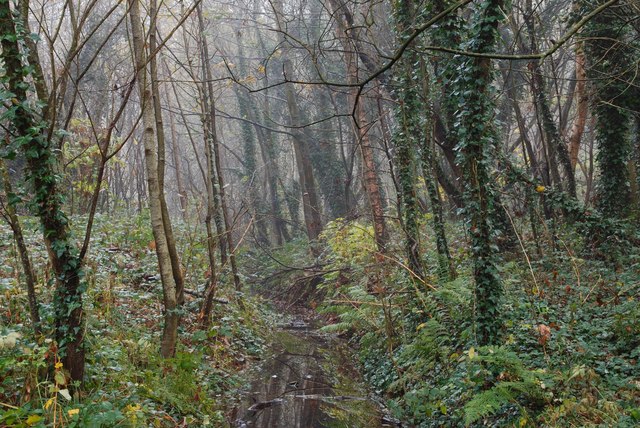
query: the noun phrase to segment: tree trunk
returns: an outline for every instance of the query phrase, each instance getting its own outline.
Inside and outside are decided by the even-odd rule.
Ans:
[[[420,122],[423,109],[418,90],[420,83],[415,81],[415,77],[425,79],[418,70],[419,62],[418,55],[412,50],[408,50],[400,61],[397,86],[395,90],[399,104],[398,109],[398,128],[395,133],[393,140],[395,144],[395,161],[402,202],[402,224],[405,236],[405,250],[408,260],[408,266],[419,278],[424,279],[424,268],[422,263],[420,247],[420,233],[418,221],[419,209],[414,181],[416,176],[416,149],[423,138],[424,131]],[[401,43],[412,33],[411,24],[416,12],[411,0],[403,0],[398,3],[395,11],[397,32]]]
[[[176,129],[174,115],[170,113],[169,117],[171,134],[171,148],[175,171],[176,183],[181,212],[182,219],[187,220],[187,214],[188,204],[186,190],[184,186],[182,174],[182,162],[179,139]]]
[[[378,179],[378,175],[373,146],[368,133],[371,126],[368,122],[366,112],[364,107],[365,99],[361,97],[357,87],[353,87],[349,93],[350,106],[354,106],[355,111],[354,126],[363,162],[363,182],[365,191],[367,195],[373,219],[375,240],[379,251],[384,252],[388,239],[384,214],[384,206]],[[341,40],[343,47],[348,78],[348,82],[352,84],[358,81],[358,67],[356,54],[349,42],[352,38],[349,32],[351,27],[347,26],[351,19],[351,15],[346,5],[340,5],[337,1],[333,0],[331,2],[334,13],[338,15],[337,24],[340,31]]]
[[[257,139],[251,124],[248,120],[252,116],[250,94],[243,88],[236,85],[234,89],[238,106],[238,112],[240,117],[247,120],[240,122],[240,133],[242,142],[244,174],[243,181],[249,189],[248,194],[248,205],[252,211],[254,233],[258,242],[262,246],[269,246],[270,244],[265,219],[264,199],[262,197],[265,192],[260,192],[256,149]],[[245,57],[242,38],[242,30],[237,30],[238,56],[238,70],[243,77],[248,73]]]
[[[630,109],[634,94],[629,88],[629,84],[634,78],[635,68],[628,66],[629,58],[633,58],[633,52],[626,42],[625,28],[627,16],[623,9],[611,6],[591,20],[586,31],[587,60],[591,61],[587,71],[594,83],[594,102],[593,113],[596,119],[596,141],[597,145],[596,160],[600,175],[596,186],[597,206],[606,217],[623,218],[629,213],[630,197],[630,185],[627,166],[631,153],[631,142],[629,137],[631,125]]]
[[[228,252],[234,284],[237,291],[241,291],[242,285],[238,272],[231,226],[229,219],[229,212],[227,206],[224,177],[221,166],[221,155],[216,126],[216,112],[213,88],[213,78],[210,65],[208,45],[206,38],[205,26],[200,3],[197,7],[198,24],[200,29],[201,43],[201,59],[203,70],[203,76],[205,81],[203,93],[203,106],[206,111],[205,115],[209,122],[208,129],[209,133],[208,137],[212,144],[217,182],[217,187],[222,218],[224,224],[222,225],[224,233],[220,236],[221,242],[221,246],[225,245]]]
[[[559,162],[563,168],[568,192],[572,198],[576,198],[576,189],[574,173],[571,162],[569,153],[565,144],[562,140],[556,123],[553,117],[546,92],[546,87],[544,78],[539,61],[535,60],[530,63],[530,68],[532,73],[531,84],[531,88],[538,117],[540,121],[540,126],[542,131],[543,139],[549,151],[550,162],[552,173],[557,181],[557,185],[561,186],[560,176],[557,170],[557,166],[556,162]],[[534,22],[534,14],[531,0],[527,0],[526,7],[525,20],[529,34],[530,40],[530,52],[538,51]]]
[[[575,95],[577,99],[577,107],[576,118],[573,124],[570,136],[569,149],[571,164],[574,171],[578,160],[580,145],[586,125],[588,110],[588,95],[586,89],[587,79],[585,66],[586,60],[584,50],[584,42],[579,42],[576,48],[576,64],[575,72],[576,84]]]
[[[296,100],[295,91],[293,85],[289,83],[284,88],[289,116],[289,120],[292,127],[293,143],[299,180],[301,186],[304,218],[308,237],[310,241],[316,241],[322,229],[321,209],[317,193],[317,188],[307,145],[305,132],[298,127],[302,125],[300,110]],[[293,66],[291,61],[289,45],[285,38],[283,7],[281,0],[274,0],[272,4],[276,17],[277,24],[280,30],[280,41],[282,46],[283,70],[285,79],[293,79]],[[315,246],[312,245],[312,251],[316,252]]]
[[[149,196],[149,205],[152,229],[156,245],[156,250],[163,289],[164,313],[164,326],[161,345],[161,355],[166,358],[175,356],[177,340],[177,329],[179,324],[178,305],[178,291],[173,271],[171,254],[169,248],[163,216],[162,199],[162,181],[159,177],[158,143],[151,82],[151,77],[147,70],[147,57],[139,5],[139,0],[129,0],[129,12],[131,24],[132,45],[135,57],[136,75],[139,91],[142,111],[143,139],[145,163]]]
[[[0,174],[4,190],[4,195],[0,195],[0,206],[4,211],[5,217],[12,231],[22,265],[28,299],[30,314],[34,332],[37,334],[41,333],[39,310],[39,305],[35,288],[37,280],[29,255],[28,249],[26,245],[20,221],[16,212],[14,204],[10,199],[13,194],[12,186],[4,160],[0,157]]]
[[[479,345],[498,344],[501,327],[500,306],[502,287],[497,268],[497,251],[494,243],[495,239],[497,211],[500,207],[493,189],[491,147],[497,143],[497,137],[492,123],[494,106],[491,100],[491,85],[493,81],[493,66],[490,58],[468,58],[461,69],[467,75],[460,78],[461,106],[458,116],[459,148],[465,177],[465,212],[471,238],[471,249],[474,260],[475,296],[475,315],[477,338]],[[486,53],[494,52],[498,36],[497,27],[505,13],[503,0],[486,0],[478,4],[473,24],[474,45],[478,52]]]
[[[166,156],[166,142],[162,114],[160,93],[159,90],[157,64],[157,56],[153,55],[149,61],[151,85],[154,112],[156,123],[156,133],[158,149],[158,176],[160,191],[160,200],[162,211],[162,218],[169,252],[171,260],[171,266],[176,286],[176,292],[178,305],[182,305],[184,301],[184,280],[179,256],[177,250],[174,234],[168,209],[164,189]],[[149,48],[149,52],[155,52],[157,47],[156,35],[157,13],[157,0],[150,0],[150,15]]]
[[[436,160],[433,148],[434,144],[433,135],[434,116],[433,107],[429,102],[423,141],[422,140],[421,154],[420,158],[425,185],[430,202],[433,218],[433,226],[436,242],[436,247],[438,254],[439,276],[445,280],[449,280],[454,279],[457,275],[453,260],[450,253],[445,230],[445,221],[441,197],[437,181],[435,175],[435,166]],[[430,91],[429,80],[427,74],[427,65],[422,57],[420,59],[420,67],[423,87],[423,91],[422,95],[425,100],[430,100]]]
[[[43,229],[44,240],[56,278],[56,288],[54,296],[54,312],[56,336],[63,365],[68,370],[72,380],[82,382],[85,367],[84,330],[84,314],[82,306],[82,296],[85,288],[81,280],[82,275],[81,262],[76,248],[70,237],[69,222],[62,209],[63,196],[58,187],[56,166],[57,158],[53,151],[53,143],[47,139],[46,124],[42,123],[33,115],[26,89],[29,85],[23,78],[32,74],[30,68],[23,67],[18,41],[24,38],[23,34],[18,34],[13,19],[9,0],[0,0],[0,38],[2,49],[0,57],[4,62],[8,89],[12,92],[16,101],[14,115],[10,129],[11,134],[20,136],[20,150],[27,160],[26,179],[30,184],[33,193],[32,202]]]

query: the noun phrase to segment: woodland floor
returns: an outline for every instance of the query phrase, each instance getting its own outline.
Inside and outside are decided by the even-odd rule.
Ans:
[[[316,265],[303,242],[294,242],[267,255],[242,249],[238,255],[244,284],[258,293],[235,294],[227,271],[220,276],[222,302],[215,306],[212,328],[202,331],[195,322],[200,298],[188,294],[183,314],[177,357],[164,361],[157,353],[162,319],[161,295],[148,217],[140,216],[98,216],[86,271],[87,377],[83,392],[67,400],[48,367],[56,355],[50,339],[31,335],[26,297],[9,229],[0,224],[0,338],[20,337],[0,350],[0,427],[195,427],[258,426],[303,427],[307,426],[356,427],[392,426],[399,419],[408,427],[479,426],[634,427],[640,420],[640,307],[640,257],[634,249],[624,255],[624,263],[610,264],[566,251],[528,264],[508,259],[500,267],[505,286],[505,344],[494,348],[475,348],[468,333],[471,310],[469,263],[462,233],[452,228],[452,249],[459,266],[459,279],[438,285],[428,298],[419,293],[419,305],[407,299],[411,286],[397,264],[368,259],[367,245],[358,234],[326,235],[327,249]],[[204,241],[194,225],[179,223],[176,228],[189,290],[198,294],[208,279]],[[46,256],[35,220],[25,217],[24,226],[39,278],[38,292],[46,325],[52,325],[52,288],[46,274]],[[384,280],[394,292],[383,299],[369,288],[372,280]],[[385,313],[394,319],[395,343],[386,340]],[[425,257],[432,257],[433,248],[426,247]],[[316,266],[300,270],[297,266]]]

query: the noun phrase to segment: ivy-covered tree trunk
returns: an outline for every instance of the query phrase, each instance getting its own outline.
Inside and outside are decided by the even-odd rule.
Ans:
[[[629,90],[629,78],[637,70],[629,66],[632,53],[624,39],[627,32],[628,18],[622,8],[611,6],[591,20],[588,27],[586,49],[589,63],[588,76],[594,83],[593,111],[596,121],[597,164],[600,176],[596,186],[596,204],[605,216],[621,218],[627,215],[630,202],[630,185],[627,165],[631,152],[630,130],[631,124],[627,98],[634,93]],[[600,0],[596,2],[599,6],[604,1]]]
[[[491,98],[491,86],[494,74],[491,59],[487,57],[473,57],[467,59],[462,65],[457,83],[459,93],[457,123],[459,159],[464,171],[465,185],[465,213],[471,239],[471,249],[474,261],[475,295],[475,315],[477,340],[480,345],[497,344],[501,327],[500,304],[502,292],[502,286],[497,267],[496,222],[498,206],[493,185],[492,169],[494,164],[492,156],[497,142],[493,116],[494,108]],[[505,15],[504,0],[484,0],[476,6],[472,20],[471,40],[467,49],[486,54],[494,52],[498,37],[498,25]]]
[[[420,241],[418,217],[420,212],[414,183],[416,175],[416,151],[423,134],[421,114],[425,114],[423,104],[419,97],[420,83],[416,81],[421,77],[418,69],[419,59],[414,50],[408,50],[400,61],[396,90],[398,105],[397,111],[398,125],[393,140],[395,147],[395,163],[402,202],[402,221],[405,237],[405,250],[408,260],[408,266],[417,277],[424,278],[424,270],[420,254]],[[397,30],[399,41],[402,44],[411,33],[411,23],[417,11],[412,0],[402,0],[396,3],[395,13]]]
[[[2,49],[0,56],[4,63],[5,73],[3,78],[10,93],[7,100],[12,106],[5,114],[5,119],[10,121],[9,128],[11,142],[8,152],[19,152],[26,160],[25,177],[31,189],[33,211],[39,217],[43,232],[44,240],[55,275],[56,285],[54,300],[54,310],[56,337],[60,357],[72,380],[82,382],[85,365],[84,332],[84,315],[82,305],[82,297],[85,287],[82,281],[81,261],[76,246],[72,241],[68,219],[62,209],[63,195],[60,191],[56,170],[57,159],[54,153],[54,143],[46,137],[47,126],[32,108],[28,95],[29,82],[24,78],[32,77],[31,68],[23,65],[19,41],[26,36],[17,32],[11,9],[9,0],[0,0],[0,38]]]
[[[452,279],[456,277],[456,270],[449,249],[445,228],[445,221],[442,200],[436,176],[436,165],[437,161],[434,151],[434,133],[433,126],[435,119],[434,110],[431,99],[430,86],[430,81],[427,75],[427,64],[422,57],[420,62],[423,90],[422,94],[428,105],[427,118],[424,127],[424,134],[420,151],[420,159],[424,181],[431,207],[433,218],[433,227],[435,236],[438,258],[439,276],[443,279]]]

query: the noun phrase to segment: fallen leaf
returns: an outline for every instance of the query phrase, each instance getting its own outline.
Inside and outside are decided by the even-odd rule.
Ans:
[[[537,330],[540,336],[538,340],[540,344],[540,345],[545,346],[551,337],[551,329],[549,326],[542,324],[537,325]]]

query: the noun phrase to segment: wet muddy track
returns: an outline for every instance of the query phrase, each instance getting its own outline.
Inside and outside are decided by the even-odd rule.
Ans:
[[[337,428],[371,428],[399,426],[386,416],[378,402],[370,396],[353,362],[353,356],[343,340],[319,332],[302,321],[298,320],[274,330],[273,344],[264,361],[249,371],[250,386],[242,393],[241,404],[232,411],[232,426],[246,428],[314,428],[318,427]]]

